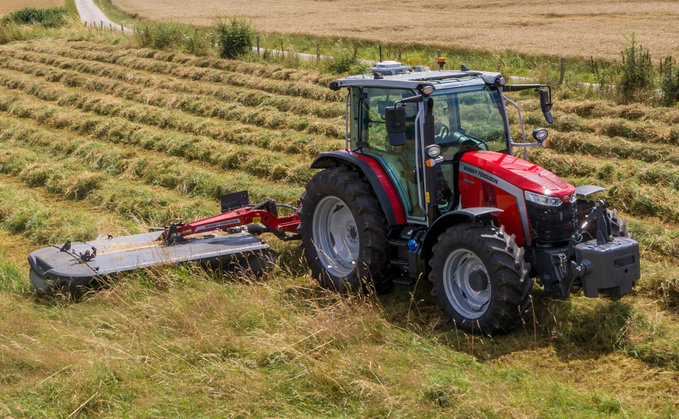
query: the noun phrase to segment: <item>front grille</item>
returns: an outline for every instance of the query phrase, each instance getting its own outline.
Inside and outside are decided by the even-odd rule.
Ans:
[[[526,201],[531,238],[536,243],[552,243],[568,241],[577,231],[577,211],[575,203],[565,203],[557,207],[552,207],[540,205],[529,201]]]

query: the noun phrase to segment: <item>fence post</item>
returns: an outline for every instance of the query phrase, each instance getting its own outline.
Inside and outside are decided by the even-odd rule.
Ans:
[[[284,55],[284,47],[283,40],[281,37],[281,55],[285,56]]]
[[[104,30],[104,25],[103,21],[100,21],[101,25],[101,30]]]
[[[401,62],[402,53],[402,49],[400,47],[398,50],[398,61]]]
[[[260,55],[260,36],[258,35],[256,36],[257,50],[257,55]]]
[[[316,46],[316,53],[317,61],[320,61],[320,45],[317,41]]]
[[[353,58],[356,58],[357,56],[358,45],[356,43],[354,46]]]
[[[124,28],[122,24],[121,25],[121,32],[124,32]]]
[[[384,61],[382,59],[382,47],[380,43],[379,46],[379,60],[380,62]]]
[[[112,23],[109,23],[110,29],[111,31],[112,29]]]
[[[560,60],[560,78],[559,83],[560,85],[563,84],[564,80],[565,70],[565,59],[563,56]]]
[[[441,57],[441,50],[438,50],[437,53],[437,58]]]

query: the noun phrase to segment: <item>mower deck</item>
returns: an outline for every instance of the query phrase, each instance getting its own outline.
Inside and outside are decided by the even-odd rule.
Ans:
[[[169,245],[158,239],[163,231],[112,238],[106,238],[84,243],[78,242],[63,246],[54,246],[37,250],[28,255],[31,284],[38,293],[45,292],[58,287],[66,291],[73,291],[80,286],[88,286],[98,279],[119,273],[177,263],[198,261],[216,269],[232,270],[236,269],[249,270],[256,275],[275,261],[276,255],[269,245],[253,235],[245,232],[233,234],[220,232],[187,238],[185,242]],[[94,248],[97,252],[92,256]]]

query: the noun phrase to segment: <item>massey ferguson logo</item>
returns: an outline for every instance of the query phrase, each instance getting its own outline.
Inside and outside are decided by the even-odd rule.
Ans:
[[[468,165],[462,165],[461,169],[462,171],[479,178],[493,184],[498,185],[499,183],[498,179],[495,177]]]

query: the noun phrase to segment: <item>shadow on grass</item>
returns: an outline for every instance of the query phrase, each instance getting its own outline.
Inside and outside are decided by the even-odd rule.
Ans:
[[[506,335],[486,336],[473,336],[455,329],[454,325],[446,321],[431,294],[432,285],[427,281],[420,281],[415,288],[411,286],[397,285],[392,293],[379,297],[388,321],[398,326],[412,331],[423,337],[431,338],[452,349],[472,355],[481,361],[493,360],[515,352],[528,351],[549,347],[554,348],[558,357],[564,361],[596,359],[620,349],[627,353],[629,332],[637,323],[637,316],[630,302],[605,298],[593,299],[574,297],[567,299],[556,299],[549,297],[541,290],[534,289],[532,313],[523,325]]]

